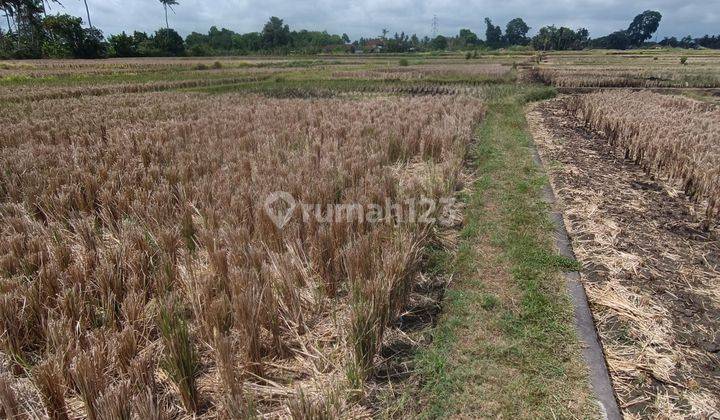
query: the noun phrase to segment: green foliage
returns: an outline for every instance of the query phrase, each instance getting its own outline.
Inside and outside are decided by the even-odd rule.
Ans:
[[[596,48],[613,49],[625,50],[632,46],[632,41],[628,35],[628,31],[617,31],[605,36],[592,41],[592,46]]]
[[[680,58],[680,62],[682,65],[686,65],[687,63],[688,58],[687,56],[683,56]]]
[[[286,46],[290,43],[290,33],[289,26],[283,24],[283,20],[273,16],[268,21],[263,28],[262,33],[262,37],[263,47],[270,49]]]
[[[117,35],[113,35],[108,38],[109,50],[109,55],[112,57],[136,57],[141,55],[140,50],[140,45],[144,42],[148,41],[147,33],[135,31],[133,35],[128,35],[124,32]]]
[[[679,40],[675,37],[666,37],[658,43],[660,45],[666,47],[679,48],[696,49],[700,47],[715,49],[720,49],[720,36],[712,36],[706,35],[701,38],[694,38],[690,35],[688,35]]]
[[[12,53],[15,47],[16,43],[14,35],[11,33],[4,33],[0,28],[0,59],[8,59],[12,58]]]
[[[624,50],[633,47],[639,47],[655,33],[659,26],[662,16],[659,12],[647,10],[641,14],[637,15],[632,22],[627,30],[622,30],[616,31],[604,37],[593,40],[592,46],[596,48],[617,49]]]
[[[150,56],[181,56],[185,54],[185,47],[183,39],[174,29],[163,28],[158,30],[150,39],[140,44],[139,48],[141,55]]]
[[[137,55],[137,47],[134,42],[134,38],[123,31],[121,34],[108,36],[109,54],[112,57],[131,57]]]
[[[434,50],[446,50],[448,46],[448,42],[447,38],[441,35],[437,35],[430,43],[430,48]]]
[[[405,66],[409,66],[409,63],[407,59],[405,58],[403,58],[399,60],[399,65],[405,67]]]
[[[532,39],[531,44],[534,49],[543,51],[552,50],[578,50],[584,48],[587,44],[589,40],[589,34],[587,30],[582,28],[575,31],[565,27],[546,26],[540,29],[539,33]]]
[[[346,34],[344,39],[341,35],[330,34],[326,32],[302,30],[298,31],[290,31],[288,26],[282,24],[282,19],[272,18],[265,26],[263,33],[253,32],[245,34],[239,34],[225,28],[219,29],[213,25],[207,34],[194,32],[186,37],[185,42],[188,55],[197,56],[241,55],[260,52],[270,52],[287,53],[291,51],[310,54],[322,52],[325,47],[335,46],[339,50],[344,50],[345,38],[349,39]]]
[[[516,18],[507,23],[506,27],[505,36],[506,43],[510,45],[527,45],[530,41],[527,35],[530,28],[521,18]]]
[[[43,19],[43,26],[49,36],[43,42],[42,47],[43,55],[47,57],[56,58],[99,58],[107,56],[107,43],[105,42],[101,31],[95,28],[82,29],[82,19],[65,14],[59,15],[49,16]]]
[[[458,37],[462,44],[466,46],[474,46],[480,44],[480,40],[475,33],[468,29],[460,29]]]
[[[647,10],[636,16],[630,25],[626,32],[629,39],[633,46],[641,46],[643,42],[651,38],[652,36],[658,29],[662,16],[659,12]]]
[[[493,25],[491,20],[487,17],[485,18],[486,30],[486,43],[488,47],[493,48],[497,48],[501,47],[503,43],[502,36],[502,30],[499,26]]]

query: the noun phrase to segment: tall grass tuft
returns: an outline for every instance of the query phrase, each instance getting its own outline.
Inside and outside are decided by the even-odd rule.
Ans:
[[[33,383],[39,392],[48,417],[53,420],[69,420],[65,397],[65,385],[60,365],[56,359],[48,359],[35,367],[32,372]]]
[[[175,302],[168,300],[161,305],[158,323],[165,347],[165,355],[162,361],[162,366],[177,387],[184,407],[189,413],[196,413],[199,407],[199,397],[196,380],[200,368],[198,356],[194,347],[183,313]]]

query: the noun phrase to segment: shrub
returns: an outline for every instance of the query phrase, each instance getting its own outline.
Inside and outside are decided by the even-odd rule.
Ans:
[[[407,59],[403,58],[399,60],[399,65],[402,66],[409,66],[409,61]]]
[[[688,57],[684,56],[680,58],[680,62],[682,65],[686,65],[687,63]]]

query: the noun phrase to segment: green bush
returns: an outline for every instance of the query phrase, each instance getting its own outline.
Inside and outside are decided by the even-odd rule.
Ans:
[[[399,60],[399,65],[402,66],[409,66],[409,63],[407,59],[403,58]]]
[[[465,59],[468,60],[472,58],[472,53],[468,51],[465,55]]]
[[[686,65],[687,63],[688,57],[684,56],[680,58],[680,62],[682,65]]]

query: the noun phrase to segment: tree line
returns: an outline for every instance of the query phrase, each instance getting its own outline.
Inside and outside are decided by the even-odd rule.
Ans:
[[[647,46],[647,42],[658,29],[662,16],[658,11],[646,11],[636,16],[627,28],[592,40],[587,29],[547,26],[540,28],[535,36],[529,37],[530,28],[521,17],[513,19],[506,24],[504,29],[485,18],[484,40],[470,29],[462,28],[456,36],[419,37],[401,32],[391,36],[386,28],[375,38],[361,38],[351,43],[347,34],[337,35],[325,31],[293,30],[278,17],[271,17],[260,31],[241,34],[225,28],[211,27],[208,33],[193,32],[184,38],[170,26],[168,11],[179,5],[178,0],[158,0],[164,13],[166,26],[152,33],[137,31],[112,35],[105,38],[102,31],[92,26],[90,10],[85,2],[89,27],[84,27],[82,18],[63,14],[48,15],[48,6],[59,0],[0,0],[0,8],[5,14],[7,29],[0,29],[0,58],[92,58],[115,57],[194,56],[297,53],[308,54],[323,52],[352,52],[356,50],[397,53],[421,51],[470,50],[507,48],[543,50],[578,50],[588,48],[626,49]],[[666,38],[659,43],[663,46],[690,48],[720,48],[720,36],[705,36],[701,38]]]

